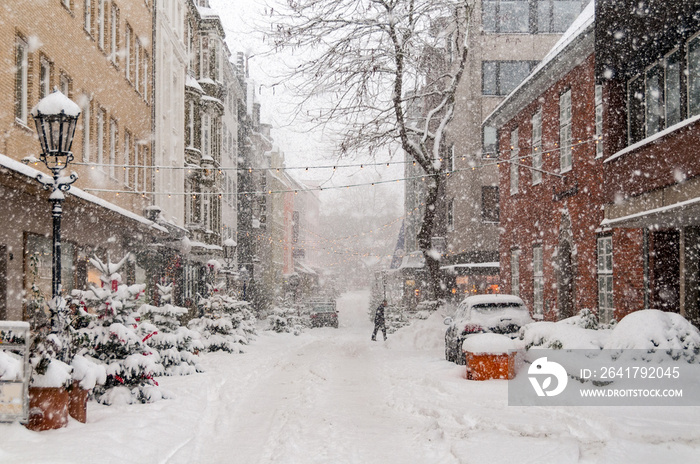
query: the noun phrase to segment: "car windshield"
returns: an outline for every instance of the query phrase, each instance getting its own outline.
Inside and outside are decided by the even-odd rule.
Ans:
[[[334,309],[332,305],[328,304],[329,305],[319,305],[315,306],[312,308],[314,312],[334,312]]]

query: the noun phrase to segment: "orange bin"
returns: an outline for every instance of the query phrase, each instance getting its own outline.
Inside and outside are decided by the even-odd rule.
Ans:
[[[512,379],[515,377],[515,352],[499,354],[483,353],[473,353],[466,351],[466,379],[471,380]]]

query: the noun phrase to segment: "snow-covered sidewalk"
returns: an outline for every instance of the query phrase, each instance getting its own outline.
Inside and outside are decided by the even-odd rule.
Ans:
[[[90,402],[87,425],[72,421],[66,429],[36,433],[16,424],[0,424],[0,462],[5,463],[260,463],[509,463],[513,462],[552,463],[622,463],[695,462],[700,451],[700,408],[508,407],[506,381],[471,382],[464,379],[464,367],[446,362],[443,355],[444,327],[440,313],[398,331],[385,342],[370,342],[372,326],[367,314],[368,296],[367,292],[346,293],[339,301],[340,328],[309,329],[299,336],[263,331],[242,354],[210,353],[202,358],[206,373],[182,377],[158,378],[161,385],[176,397],[153,404],[109,407]]]

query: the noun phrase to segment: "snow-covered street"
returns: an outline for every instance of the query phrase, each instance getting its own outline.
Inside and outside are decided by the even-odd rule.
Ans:
[[[262,331],[243,355],[217,353],[204,355],[205,374],[157,379],[175,398],[144,405],[106,407],[91,401],[87,425],[72,420],[66,429],[36,433],[17,424],[0,426],[0,463],[249,463],[497,463],[501,462],[564,463],[614,463],[696,462],[700,447],[700,415],[697,408],[508,407],[506,381],[475,382],[464,380],[464,368],[444,361],[442,315],[436,314],[392,334],[387,342],[370,342],[372,326],[367,313],[369,292],[345,293],[339,300],[340,328],[308,329],[299,336]]]

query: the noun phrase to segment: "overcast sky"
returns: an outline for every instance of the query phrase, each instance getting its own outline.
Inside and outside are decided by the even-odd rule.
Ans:
[[[284,68],[283,61],[289,57],[265,55],[267,48],[263,40],[263,31],[270,27],[269,18],[266,14],[274,3],[263,0],[210,0],[210,5],[219,14],[225,30],[227,43],[233,56],[241,50],[250,57],[249,62],[250,77],[255,84],[256,99],[261,103],[261,121],[272,125],[275,144],[284,152],[287,166],[292,167],[311,165],[335,165],[331,133],[324,133],[320,130],[310,131],[299,122],[291,122],[289,116],[294,104],[295,96],[285,91],[284,86],[279,84],[278,77]],[[290,170],[291,175],[299,180],[314,180],[327,187],[349,185],[380,180],[403,178],[403,165],[393,163],[390,167],[381,166],[370,169],[345,168],[335,171],[331,169],[299,170]],[[321,197],[326,206],[340,195],[352,195],[353,190],[361,188],[380,188],[393,197],[403,198],[403,181],[373,187],[369,186],[323,192]],[[338,164],[353,164],[364,160],[344,160]],[[401,157],[395,157],[393,161],[401,161]]]

